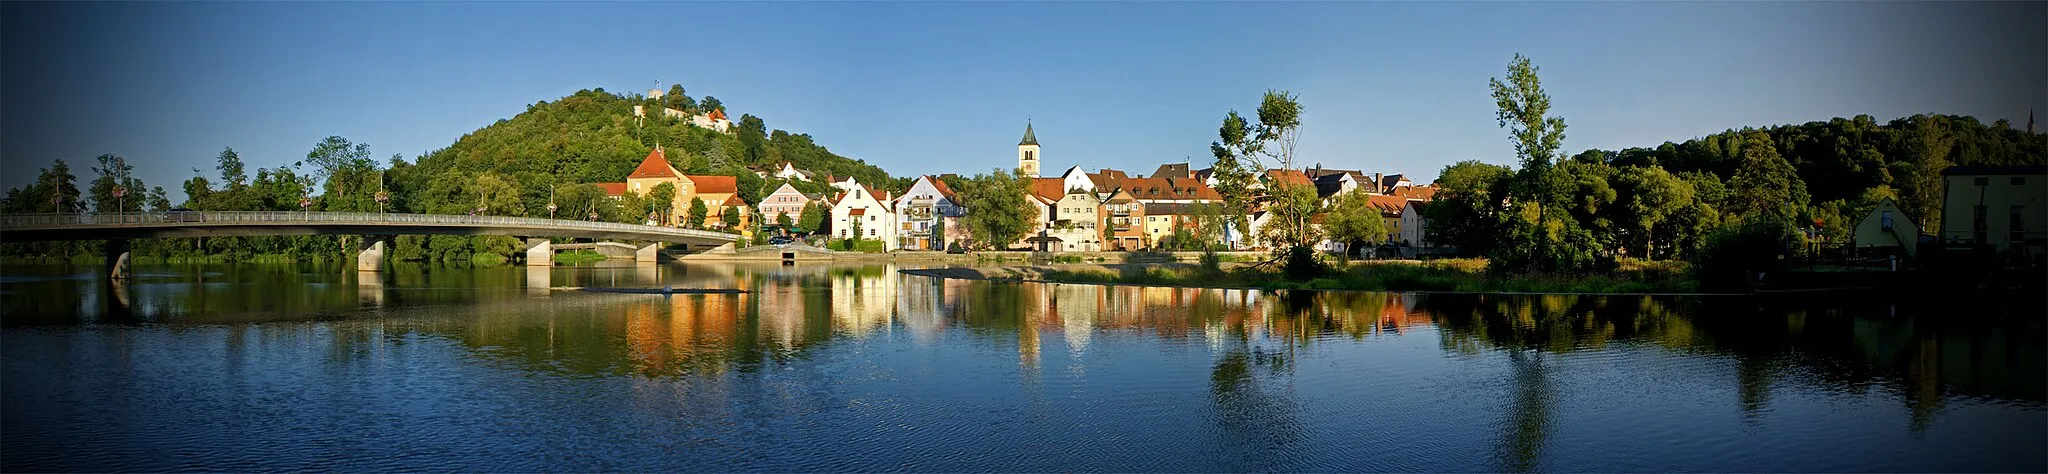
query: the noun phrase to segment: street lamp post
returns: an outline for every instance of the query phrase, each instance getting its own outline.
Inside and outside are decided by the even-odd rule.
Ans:
[[[117,219],[125,223],[125,198],[126,190],[125,186],[116,186],[113,193],[117,199]]]
[[[555,214],[558,207],[555,202],[555,186],[551,184],[550,187],[550,202],[547,206],[551,220],[555,219]]]
[[[379,189],[373,198],[378,202],[380,215],[384,213],[386,205],[389,199],[388,193],[385,189],[383,169],[378,171],[379,179]]]

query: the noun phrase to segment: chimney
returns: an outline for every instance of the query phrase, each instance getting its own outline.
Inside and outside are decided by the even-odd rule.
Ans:
[[[1381,186],[1382,181],[1383,177],[1382,173],[1377,173],[1377,172],[1372,175],[1372,190],[1378,191]]]

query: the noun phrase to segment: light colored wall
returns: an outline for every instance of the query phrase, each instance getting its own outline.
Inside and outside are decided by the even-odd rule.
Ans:
[[[1068,194],[1054,205],[1054,221],[1064,220],[1070,222],[1070,227],[1065,229],[1054,228],[1049,235],[1060,238],[1064,243],[1063,250],[1076,251],[1100,251],[1103,247],[1101,227],[1102,217],[1101,201],[1091,193],[1080,194]]]
[[[1985,206],[1984,241],[1998,249],[2011,249],[2011,235],[2014,230],[2021,230],[2028,238],[2040,238],[2048,228],[2048,199],[2048,175],[2028,175],[1952,175],[1944,177],[1946,194],[1940,234],[1944,242],[1960,241],[1971,242],[1978,238],[1975,228],[1975,208],[1979,205]],[[2020,229],[2015,229],[2011,211],[2015,205],[2020,208]],[[1978,178],[1986,178],[1982,185],[1977,184]]]
[[[1026,176],[1031,177],[1040,177],[1040,164],[1043,160],[1043,156],[1039,152],[1039,145],[1020,145],[1018,148],[1018,159],[1019,167]],[[1027,159],[1027,151],[1028,153],[1030,159]]]
[[[1889,200],[1885,200],[1875,207],[1856,225],[1853,236],[1857,248],[1900,246],[1910,255],[1917,251],[1917,237],[1920,232],[1919,227],[1908,218],[1906,214]],[[1892,216],[1892,229],[1886,230],[1883,225],[1883,216],[1888,212]]]
[[[853,217],[860,217],[860,239],[883,241],[885,250],[896,250],[898,246],[896,235],[897,222],[894,213],[890,212],[888,207],[862,189],[857,189],[844,196],[832,209],[832,237],[839,239],[852,237]],[[864,209],[862,216],[851,216],[853,209]]]

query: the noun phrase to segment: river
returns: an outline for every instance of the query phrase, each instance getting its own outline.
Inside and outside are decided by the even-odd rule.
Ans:
[[[91,267],[10,266],[0,279],[0,471],[875,471],[2048,471],[2048,334],[2038,310],[1958,303],[1900,306],[1866,299],[1292,292],[1002,283],[907,277],[891,266],[668,265],[477,269],[405,265],[363,280],[346,268],[305,265],[139,266],[132,284],[114,288]],[[749,294],[676,296],[548,291],[547,286],[738,288]]]

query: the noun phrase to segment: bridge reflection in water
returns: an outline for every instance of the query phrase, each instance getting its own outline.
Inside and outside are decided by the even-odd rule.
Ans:
[[[1979,423],[1983,406],[2041,407],[2044,339],[2040,322],[1999,321],[1994,307],[1975,320],[1915,316],[1921,308],[1831,303],[1820,309],[1748,298],[1284,292],[975,282],[900,275],[893,266],[845,267],[689,263],[560,268],[399,269],[372,281],[336,282],[324,271],[206,277],[145,275],[130,296],[138,322],[228,324],[229,345],[272,340],[296,348],[315,333],[331,337],[336,359],[366,366],[362,354],[419,354],[440,344],[531,381],[606,380],[623,392],[602,408],[716,425],[743,410],[839,417],[866,409],[913,417],[906,406],[944,401],[943,417],[904,422],[937,432],[959,417],[1031,430],[1054,430],[1028,421],[1074,410],[1138,424],[1192,449],[1186,470],[1248,470],[1262,464],[1291,470],[1371,470],[1367,465],[1313,464],[1333,438],[1376,433],[1392,449],[1375,451],[1374,459],[1395,459],[1411,448],[1445,457],[1389,464],[1397,470],[1549,470],[1590,465],[1558,463],[1602,437],[1635,439],[1596,456],[1627,468],[1629,455],[1660,454],[1640,466],[1671,467],[1674,454],[1628,443],[1690,438],[1683,433],[1706,431],[1705,454],[1737,452],[1714,443],[1754,444],[1757,439],[1715,438],[1732,430],[1765,440],[1807,434],[1839,416],[1900,415],[1903,424],[1862,426],[1862,432],[1917,435]],[[541,287],[605,285],[744,288],[751,293],[723,295],[526,294]],[[7,324],[20,325],[69,309],[36,307],[64,294],[11,284],[4,295]],[[1852,404],[1864,411],[1813,408],[1816,398]],[[328,314],[309,324],[271,324],[303,314]],[[1635,425],[1672,430],[1631,438]],[[1405,440],[1385,427],[1405,427],[1419,435]],[[254,286],[217,288],[203,278]],[[1087,412],[1107,405],[1138,413]],[[1135,400],[1173,400],[1174,405],[1138,405]],[[374,318],[348,318],[349,311],[374,311]],[[1430,464],[1453,459],[1477,459],[1476,464]],[[776,427],[784,417],[752,420]],[[176,332],[199,339],[208,329]],[[972,415],[992,406],[1004,415]],[[961,400],[1000,399],[984,406]],[[1108,463],[1102,471],[1137,467]]]

